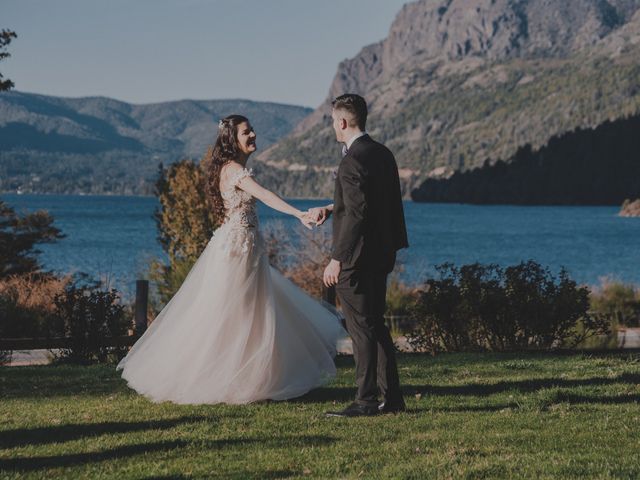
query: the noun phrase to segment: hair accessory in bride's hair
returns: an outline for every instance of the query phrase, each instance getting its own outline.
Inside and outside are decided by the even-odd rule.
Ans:
[[[220,130],[224,125],[224,120],[222,119],[220,120],[219,121],[218,126]]]

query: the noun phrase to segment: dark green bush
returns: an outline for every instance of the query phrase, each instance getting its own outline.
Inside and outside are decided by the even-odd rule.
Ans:
[[[578,287],[563,269],[557,279],[545,268],[533,260],[503,269],[496,265],[470,264],[458,268],[451,264],[436,266],[440,279],[428,279],[413,308],[413,314],[416,328],[408,337],[409,343],[416,349],[434,353],[442,351],[477,351],[486,350],[497,351],[543,349],[573,347],[590,336],[608,333],[608,323],[600,317],[592,317],[589,313],[589,290],[585,287]]]
[[[64,294],[56,296],[55,302],[56,308],[51,326],[57,332],[61,332],[66,337],[71,338],[71,345],[55,354],[57,360],[62,360],[74,363],[84,363],[103,362],[120,359],[127,353],[127,347],[111,347],[103,346],[102,342],[105,338],[127,335],[128,331],[132,326],[132,321],[126,313],[126,307],[119,303],[120,299],[117,291],[113,289],[107,290],[101,290],[95,287],[81,286],[74,285],[66,289]]]

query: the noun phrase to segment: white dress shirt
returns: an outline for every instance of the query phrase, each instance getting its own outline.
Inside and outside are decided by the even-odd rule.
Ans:
[[[355,140],[367,134],[365,131],[362,131],[356,134],[347,141],[346,144],[347,149],[349,149]]]

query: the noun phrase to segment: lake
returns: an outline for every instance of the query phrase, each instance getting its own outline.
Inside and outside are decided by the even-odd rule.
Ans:
[[[563,265],[572,277],[582,283],[593,285],[599,284],[601,278],[609,276],[622,281],[640,284],[640,218],[617,217],[618,207],[564,207],[483,206],[450,204],[428,204],[405,202],[405,210],[410,248],[401,252],[400,258],[405,267],[400,276],[409,283],[418,283],[434,273],[434,265],[449,261],[459,265],[473,262],[494,263],[504,266],[531,259],[551,268],[556,274]],[[55,224],[67,237],[56,243],[41,245],[40,259],[45,268],[60,272],[86,272],[97,278],[110,279],[111,284],[128,295],[132,295],[135,278],[141,278],[151,257],[166,258],[156,239],[156,227],[152,215],[158,203],[154,197],[117,196],[4,194],[0,197],[19,212],[46,209],[55,217]],[[279,219],[287,226],[298,224],[296,220],[260,205],[259,212],[262,226]],[[291,200],[300,209],[327,203],[315,200]]]

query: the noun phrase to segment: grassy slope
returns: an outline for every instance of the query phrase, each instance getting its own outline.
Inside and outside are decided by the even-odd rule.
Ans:
[[[467,75],[452,76],[439,81],[438,91],[431,95],[419,95],[407,101],[406,107],[399,110],[398,115],[385,118],[382,130],[389,135],[387,142],[396,152],[401,164],[419,168],[427,161],[428,168],[443,165],[466,169],[480,166],[487,160],[508,160],[519,147],[529,144],[536,150],[545,145],[551,137],[580,128],[594,128],[606,121],[628,117],[640,112],[640,90],[637,83],[640,72],[640,64],[631,60],[640,53],[640,47],[616,59],[581,57],[557,61],[517,60]],[[394,138],[403,136],[402,125],[419,124],[421,119],[435,121],[442,126],[425,131],[424,142],[394,144]],[[499,76],[490,72],[495,69],[500,71],[504,79],[482,87],[466,86],[472,77]],[[532,79],[529,83],[520,84],[526,78]]]
[[[529,354],[442,355],[436,358],[405,354],[399,360],[410,412],[404,414],[360,419],[323,418],[323,411],[341,406],[352,397],[353,365],[350,357],[338,357],[339,377],[331,384],[296,401],[242,406],[181,406],[151,403],[128,389],[110,367],[17,367],[0,369],[0,478],[370,478],[639,478],[640,464],[638,457],[640,418],[640,354],[611,354],[604,356]]]

